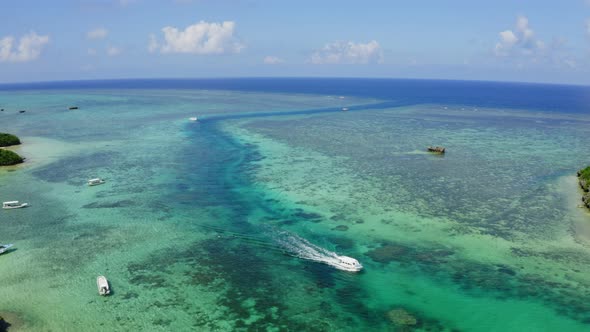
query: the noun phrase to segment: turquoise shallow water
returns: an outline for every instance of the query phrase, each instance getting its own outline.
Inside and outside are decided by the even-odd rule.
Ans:
[[[589,329],[590,271],[590,215],[579,207],[575,171],[589,161],[586,153],[590,119],[587,115],[522,109],[435,103],[393,106],[379,100],[349,96],[209,90],[133,90],[85,89],[0,92],[0,130],[20,135],[24,145],[15,149],[28,158],[24,165],[0,171],[0,199],[28,201],[30,208],[0,213],[0,241],[15,243],[16,250],[0,257],[0,315],[5,315],[15,331],[188,331],[192,330],[343,331],[376,330],[391,331],[583,331]],[[312,260],[305,240],[322,248],[359,259],[366,268],[359,274],[344,272]],[[104,273],[112,283],[113,295],[105,298],[97,296],[95,277]],[[445,145],[449,151],[444,157],[423,153],[425,145]],[[104,177],[107,184],[87,188],[86,179]],[[67,106],[76,104],[81,109],[68,112]],[[190,116],[199,116],[200,122],[188,122]]]

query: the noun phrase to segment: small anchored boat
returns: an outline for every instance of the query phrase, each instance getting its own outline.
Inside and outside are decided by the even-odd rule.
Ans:
[[[80,107],[76,106],[71,106],[67,108],[70,110],[76,110]]]
[[[100,178],[95,178],[93,179],[88,180],[88,186],[94,186],[98,185],[106,183],[104,182],[106,181]]]
[[[443,154],[445,153],[445,149],[444,147],[434,146],[436,147],[429,146],[427,149],[428,152],[439,153],[439,154]]]
[[[357,272],[362,270],[363,268],[362,264],[357,260],[351,257],[345,256],[338,256],[338,261],[333,263],[329,264],[341,270],[343,270],[351,272]]]
[[[110,294],[110,288],[107,280],[106,277],[102,276],[98,276],[97,279],[97,283],[98,291],[100,295],[105,296]]]
[[[8,202],[3,202],[3,204],[2,208],[5,209],[12,209],[23,208],[29,205],[27,204],[29,203],[21,203],[18,201],[6,201]]]
[[[345,107],[344,107],[340,110],[345,111],[349,111],[349,108]]]
[[[196,117],[190,117],[189,120],[193,122],[199,121],[198,120],[198,118]]]
[[[2,254],[8,251],[8,249],[12,247],[14,245],[12,244],[0,244],[0,254]]]

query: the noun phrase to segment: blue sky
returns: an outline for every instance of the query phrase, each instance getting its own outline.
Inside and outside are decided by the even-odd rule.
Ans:
[[[296,1],[224,0],[44,0],[3,1],[0,16],[0,82],[11,82],[109,78],[298,76],[424,78],[517,81],[590,84],[590,0],[549,1],[507,0],[488,1],[446,0],[363,1],[303,0]]]

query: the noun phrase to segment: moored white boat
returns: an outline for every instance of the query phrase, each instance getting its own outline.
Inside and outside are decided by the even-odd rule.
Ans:
[[[6,201],[8,202],[3,202],[3,204],[2,208],[5,209],[12,209],[23,208],[29,205],[27,204],[29,203],[21,203],[18,201]]]
[[[344,107],[343,106],[342,111],[347,111],[350,109],[346,107]]]
[[[0,254],[2,254],[6,252],[7,250],[13,246],[13,244],[0,244]]]
[[[98,276],[97,279],[97,283],[98,291],[100,295],[105,296],[110,294],[110,288],[107,280],[106,277],[102,276]]]
[[[357,260],[351,257],[345,256],[337,256],[337,260],[335,261],[329,260],[328,264],[333,266],[341,270],[343,270],[351,272],[357,272],[362,270],[363,268],[362,264]]]
[[[197,117],[196,117],[190,117],[189,120],[194,122],[199,120],[198,119]]]
[[[93,186],[103,184],[106,182],[103,179],[99,178],[95,178],[93,179],[88,180],[88,184],[89,186]]]

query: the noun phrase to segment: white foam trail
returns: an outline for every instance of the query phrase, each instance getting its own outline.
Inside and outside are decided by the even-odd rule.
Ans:
[[[297,257],[326,264],[342,270],[353,271],[358,271],[362,269],[362,265],[354,259],[346,256],[341,256],[336,253],[320,247],[294,234],[286,232],[281,232],[277,239],[278,243],[292,254]]]

